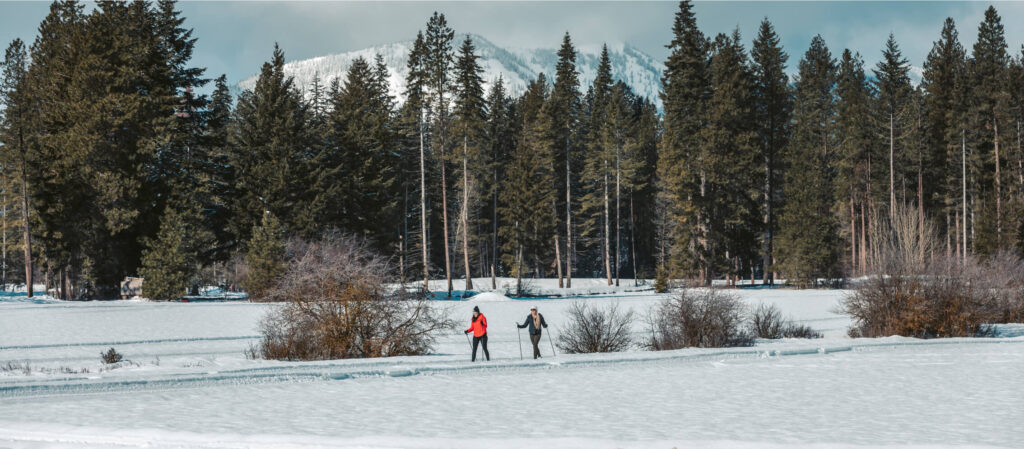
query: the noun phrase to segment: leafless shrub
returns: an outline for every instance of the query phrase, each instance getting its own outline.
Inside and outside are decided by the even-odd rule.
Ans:
[[[123,360],[123,356],[119,353],[113,348],[111,348],[105,352],[101,352],[101,359],[104,364],[114,364],[119,363]]]
[[[972,272],[968,272],[972,279],[977,279],[980,287],[993,296],[997,312],[996,322],[1007,323],[1024,323],[1024,260],[1011,251],[1002,251],[989,257],[980,263],[971,264]]]
[[[743,327],[745,307],[741,300],[733,294],[714,289],[691,290],[687,289],[665,299],[655,306],[648,318],[652,334],[648,347],[654,350],[668,350],[686,347],[718,347],[749,346],[753,344],[753,336]]]
[[[899,209],[889,224],[882,220],[876,230],[877,238],[871,250],[875,273],[843,300],[843,310],[855,320],[849,335],[856,337],[870,337],[898,335],[922,338],[984,336],[993,334],[991,323],[1020,319],[1024,308],[1024,264],[1017,256],[1008,253],[995,255],[982,262],[973,257],[959,260],[939,256],[939,240],[930,224],[922,222],[917,211]]]
[[[436,331],[454,328],[445,311],[431,307],[424,295],[389,285],[391,269],[386,259],[370,251],[364,242],[353,237],[331,234],[314,242],[294,241],[289,244],[289,253],[293,256],[284,276],[266,295],[267,299],[283,303],[266,315],[261,323],[262,339],[258,347],[250,349],[251,355],[269,359],[306,360],[376,357],[425,354],[431,350]]]
[[[807,325],[788,322],[783,327],[780,334],[782,338],[792,338],[813,339],[822,338],[824,335]]]
[[[821,338],[822,334],[809,326],[794,323],[790,320],[783,317],[781,311],[774,305],[761,303],[752,311],[749,325],[751,334],[758,338],[767,339],[792,338]]]
[[[635,315],[633,311],[621,312],[616,303],[603,306],[589,305],[583,301],[576,301],[569,307],[566,327],[559,334],[557,345],[564,353],[620,352],[629,348],[634,345],[630,331],[632,324],[635,320]]]
[[[762,303],[757,306],[751,315],[750,328],[752,334],[758,338],[769,339],[773,339],[780,338],[784,324],[781,312],[776,306]]]

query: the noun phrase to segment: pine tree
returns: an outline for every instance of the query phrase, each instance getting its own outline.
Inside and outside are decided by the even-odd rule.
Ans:
[[[271,211],[266,211],[259,225],[255,225],[251,233],[252,237],[248,244],[245,259],[248,266],[248,275],[245,287],[251,297],[258,300],[263,298],[276,283],[285,270],[285,259],[284,232],[282,224]]]
[[[406,100],[401,115],[407,147],[418,149],[409,152],[418,154],[419,191],[420,199],[419,205],[420,219],[420,248],[422,257],[423,281],[423,291],[429,291],[430,266],[429,257],[429,236],[426,179],[426,151],[425,144],[426,123],[429,106],[427,95],[427,48],[422,32],[418,32],[407,62],[408,74],[406,80],[407,87],[405,94]],[[415,191],[416,187],[410,183],[406,183],[403,191]]]
[[[751,51],[755,87],[754,94],[757,119],[757,131],[761,141],[763,163],[764,167],[763,208],[764,213],[763,226],[761,265],[763,284],[774,285],[774,277],[770,271],[775,257],[773,240],[778,231],[777,220],[777,211],[781,203],[782,157],[791,132],[790,126],[792,114],[792,95],[786,70],[787,55],[782,49],[779,38],[770,22],[766,19],[761,22],[758,34]]]
[[[316,161],[320,194],[327,206],[324,215],[324,221],[350,233],[366,237],[381,251],[389,246],[393,233],[391,226],[395,214],[397,191],[397,175],[394,171],[397,162],[392,155],[398,138],[393,134],[391,101],[379,80],[381,76],[364,58],[357,58],[347,71],[344,86],[332,95],[330,111],[327,118],[326,145]]]
[[[447,159],[450,129],[449,107],[451,94],[451,74],[454,56],[451,44],[455,32],[448,26],[445,16],[435,12],[428,21],[424,41],[425,54],[424,65],[428,98],[432,120],[432,146],[437,156],[440,167],[440,181],[443,248],[448,297],[451,296],[453,288],[452,279],[448,212]]]
[[[144,295],[151,300],[170,300],[177,299],[184,295],[187,288],[192,287],[196,281],[199,263],[198,255],[200,250],[199,243],[204,241],[204,229],[189,223],[200,213],[197,207],[189,207],[187,202],[178,202],[169,204],[155,239],[149,240],[143,253],[140,274],[144,279]]]
[[[215,79],[214,90],[210,98],[204,141],[207,148],[208,160],[204,161],[205,169],[202,180],[207,195],[203,202],[203,226],[211,235],[215,245],[202,253],[201,260],[204,264],[227,260],[230,256],[230,251],[238,246],[237,237],[232,231],[231,201],[236,194],[234,180],[234,171],[231,165],[231,150],[229,146],[229,139],[233,102],[226,79],[226,75],[222,75]]]
[[[24,266],[27,297],[34,297],[31,226],[29,198],[30,194],[28,178],[28,140],[32,134],[29,109],[31,98],[27,79],[28,57],[24,43],[19,39],[15,39],[6,50],[2,66],[3,74],[0,83],[0,102],[3,106],[2,119],[0,123],[0,139],[3,143],[3,150],[0,159],[5,180],[16,179],[21,182],[5,182],[4,195],[12,198],[4,203],[4,285],[6,285],[7,257],[7,224],[14,225],[14,220],[8,220],[8,213],[17,214],[22,225],[21,244],[24,250]],[[17,202],[12,201],[15,195],[19,197]]]
[[[885,172],[888,176],[888,195],[887,202],[890,219],[894,216],[897,206],[896,183],[897,178],[902,180],[904,176],[903,172],[897,173],[904,165],[905,150],[903,141],[898,143],[897,139],[904,140],[904,134],[909,118],[901,114],[909,100],[911,89],[909,74],[910,65],[902,55],[895,40],[894,34],[890,34],[882,54],[883,58],[873,71],[875,78],[874,83],[877,93],[876,120],[883,130],[878,134],[887,136],[888,150],[888,166]]]
[[[972,123],[968,132],[974,135],[977,151],[974,167],[982,179],[992,179],[991,185],[979,179],[978,184],[981,191],[982,201],[995,207],[986,208],[976,248],[983,253],[991,253],[1006,246],[1007,233],[1004,229],[1003,186],[1005,144],[1009,140],[1007,136],[1010,96],[1007,90],[1007,76],[1010,59],[1001,18],[991,5],[986,11],[983,22],[979,26],[978,37],[973,49],[969,67],[971,82],[971,101],[970,112]]]
[[[698,274],[706,283],[709,274],[702,271],[707,265],[705,256],[707,245],[705,218],[699,214],[696,204],[701,195],[701,168],[694,152],[699,146],[699,134],[706,122],[706,105],[710,95],[709,60],[709,43],[697,27],[692,2],[682,1],[673,23],[673,38],[668,47],[670,54],[665,64],[661,97],[664,105],[664,130],[661,153],[658,163],[659,178],[663,184],[670,220],[672,266],[686,274]]]
[[[756,132],[755,108],[753,101],[754,83],[738,30],[730,36],[721,34],[716,37],[710,70],[712,94],[708,102],[707,126],[702,130],[696,156],[700,170],[700,194],[695,204],[698,213],[703,219],[705,245],[703,255],[705,263],[701,268],[707,284],[718,273],[739,276],[745,263],[748,267],[756,257],[757,238],[761,213],[758,193],[763,187],[758,161],[761,152]]]
[[[315,233],[317,224],[314,219],[321,213],[309,196],[307,174],[316,173],[310,166],[307,130],[308,111],[298,91],[294,88],[292,78],[284,75],[284,53],[276,44],[272,60],[264,64],[253,90],[244,92],[239,96],[234,114],[231,141],[232,155],[231,164],[236,170],[235,182],[238,193],[234,200],[233,211],[237,236],[243,240],[250,239],[250,230],[257,224],[268,209],[276,216],[285,217],[285,227],[291,231],[309,235]]]
[[[579,76],[576,67],[576,51],[571,41],[570,35],[567,31],[558,53],[558,61],[555,68],[555,77],[550,101],[553,117],[559,118],[556,122],[556,139],[557,153],[555,163],[558,167],[565,166],[565,187],[560,189],[559,198],[564,197],[566,239],[565,272],[565,288],[572,288],[573,256],[575,252],[573,241],[573,193],[579,181],[574,181],[573,165],[579,153],[573,140],[579,130],[578,122],[580,109]],[[561,275],[559,277],[559,287],[563,287]]]
[[[958,40],[958,33],[952,18],[947,18],[942,29],[940,39],[934,43],[925,61],[921,85],[926,94],[924,98],[926,114],[927,144],[934,152],[933,159],[939,174],[935,179],[942,184],[938,187],[940,199],[945,217],[947,256],[963,257],[966,242],[961,217],[966,217],[967,205],[963,199],[961,172],[962,159],[961,136],[964,129],[966,64],[966,52]]]
[[[461,161],[462,177],[462,205],[460,215],[460,225],[462,236],[462,248],[466,281],[465,288],[468,292],[473,289],[470,260],[470,242],[472,230],[470,221],[473,211],[471,207],[477,196],[476,189],[477,181],[470,171],[471,166],[476,169],[484,146],[484,129],[487,117],[481,74],[483,70],[479,64],[471,38],[467,35],[459,50],[459,55],[455,65],[456,76],[455,81],[455,94],[453,114],[453,129],[455,138],[462,141]]]
[[[787,172],[784,192],[786,200],[781,212],[778,251],[781,269],[791,281],[804,286],[813,284],[820,278],[829,278],[835,274],[838,255],[838,239],[832,207],[833,201],[833,181],[830,168],[834,147],[834,107],[833,88],[835,84],[835,62],[821,37],[817,35],[799,65],[794,112],[794,130],[787,157]]]
[[[609,106],[612,96],[613,80],[607,46],[603,46],[596,77],[591,89],[590,112],[588,119],[588,148],[586,153],[585,166],[581,176],[585,191],[582,201],[582,213],[584,217],[580,234],[584,239],[592,239],[595,233],[599,235],[601,268],[609,285],[613,285],[613,278],[611,244],[611,184],[614,180],[615,144],[607,144],[604,138],[607,133],[624,130],[607,130]]]
[[[850,249],[849,274],[863,273],[867,268],[867,233],[869,229],[868,216],[872,207],[870,203],[870,150],[874,141],[872,134],[864,125],[871,121],[871,92],[863,66],[863,60],[859,54],[852,54],[847,48],[841,56],[836,87],[836,129],[837,137],[835,166],[836,170],[835,199],[836,208],[842,220],[849,223],[848,241]]]
[[[486,186],[490,197],[489,214],[483,214],[490,217],[491,240],[490,245],[491,254],[489,263],[493,289],[497,289],[496,274],[499,269],[500,260],[499,229],[502,225],[500,220],[499,193],[502,189],[507,165],[515,147],[514,124],[513,126],[515,103],[505,93],[503,78],[499,76],[498,80],[492,85],[487,98],[488,109],[487,134],[486,140],[489,147],[484,154],[488,157],[487,161],[488,173]]]
[[[512,269],[517,278],[517,295],[522,296],[522,279],[526,266],[532,258],[534,271],[541,272],[541,260],[556,230],[554,211],[549,205],[555,201],[556,193],[553,168],[554,140],[554,123],[547,100],[548,95],[545,77],[541,73],[537,79],[531,82],[521,101],[523,130],[521,137],[507,169],[501,194],[501,215],[502,225],[500,233],[504,240],[505,261]]]

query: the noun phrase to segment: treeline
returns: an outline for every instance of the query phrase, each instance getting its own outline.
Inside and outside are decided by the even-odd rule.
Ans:
[[[569,288],[573,277],[629,278],[653,276],[656,271],[706,284],[716,279],[786,279],[802,285],[870,272],[874,235],[900,209],[913,209],[942,228],[945,257],[1024,249],[1024,164],[1020,136],[1024,100],[1024,63],[1010,54],[999,15],[990,7],[971,53],[961,46],[951,18],[925,61],[921,85],[911,84],[910,66],[891,35],[879,64],[868,72],[860,56],[847,49],[836,59],[819,36],[812,41],[792,79],[787,74],[789,60],[770,22],[764,20],[748,53],[738,32],[710,37],[700,33],[690,2],[679,3],[663,77],[662,111],[615,78],[605,50],[593,85],[581,86],[572,39],[565,34],[554,73],[537,77],[519,97],[507,92],[501,79],[486,81],[471,38],[458,40],[441,13],[431,16],[410,51],[406,91],[397,99],[388,94],[390,74],[382,59],[355,61],[342,79],[317,80],[303,93],[284,72],[284,53],[277,47],[253,86],[233,102],[223,76],[214,81],[211,95],[196,94],[211,82],[203,69],[189,66],[195,42],[173,2],[100,3],[89,14],[74,2],[55,2],[30,49],[18,39],[8,48],[3,67],[2,191],[4,278],[17,280],[38,272],[65,297],[108,297],[125,274],[146,277],[146,297],[174,298],[188,286],[232,278],[261,259],[281,254],[286,235],[314,238],[334,229],[366,238],[376,250],[393,257],[401,276],[411,283],[445,275],[449,289],[473,289],[471,277],[556,277]]]

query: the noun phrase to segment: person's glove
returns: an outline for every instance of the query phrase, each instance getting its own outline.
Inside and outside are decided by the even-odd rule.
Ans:
[[[471,331],[466,330],[465,332],[464,330],[464,334],[467,334]]]

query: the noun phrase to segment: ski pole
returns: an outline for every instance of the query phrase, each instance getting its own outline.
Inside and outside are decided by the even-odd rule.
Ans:
[[[468,333],[464,333],[467,339],[467,342],[471,350],[471,353],[473,347],[471,342],[468,336]]]
[[[549,345],[550,343],[553,354],[553,357],[558,355],[557,354],[555,351],[550,335],[550,333],[546,333],[548,334]]]
[[[523,360],[522,346],[521,343],[521,331],[517,324],[517,336],[519,341],[519,345],[520,353],[521,360]]]

